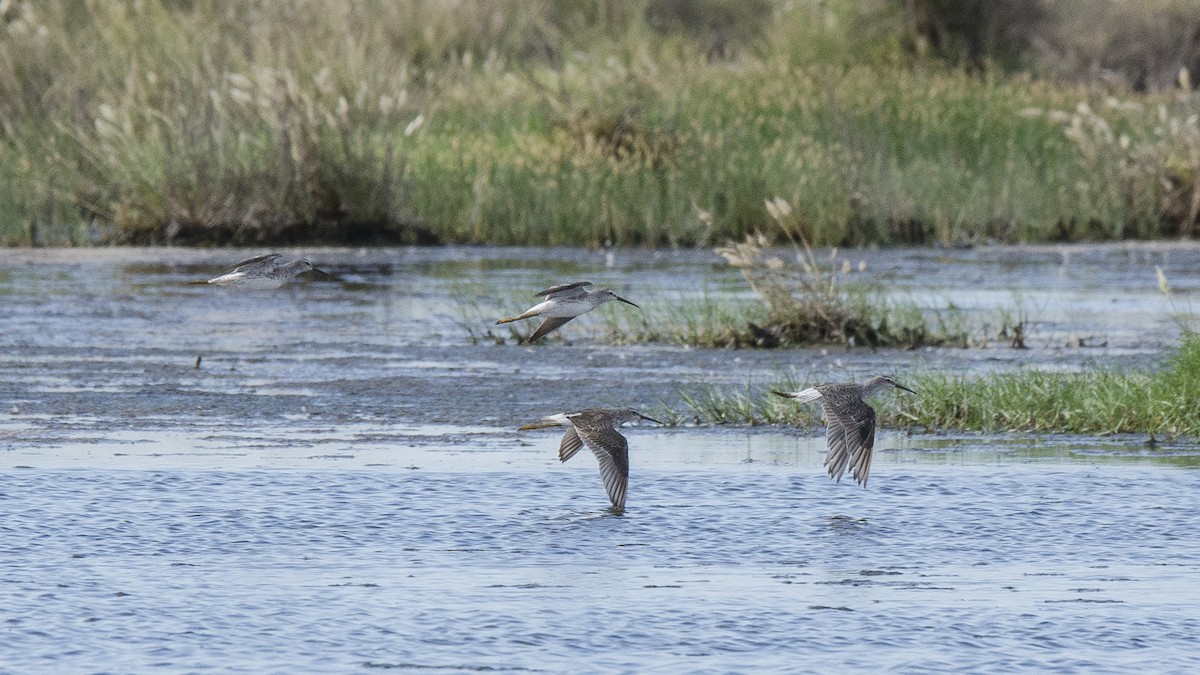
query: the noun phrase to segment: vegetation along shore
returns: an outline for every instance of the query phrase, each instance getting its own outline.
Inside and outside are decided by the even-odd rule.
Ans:
[[[1077,372],[1026,369],[1016,372],[996,372],[975,376],[923,368],[902,374],[904,382],[920,393],[911,397],[881,397],[874,403],[883,424],[904,429],[1096,434],[1143,434],[1159,438],[1200,437],[1200,337],[1196,333],[1187,333],[1159,370],[1126,370],[1096,366]],[[697,387],[684,394],[685,409],[654,412],[674,424],[698,420],[702,423],[759,424],[787,423],[814,426],[819,423],[820,410],[795,406],[771,394],[771,389],[787,389],[797,383],[785,381],[769,386],[738,389],[711,386]]]
[[[156,244],[419,243],[705,246],[740,240],[772,224],[764,204],[778,198],[790,205],[797,229],[811,245],[1065,241],[1194,236],[1200,207],[1200,103],[1192,84],[1200,54],[1193,34],[1200,8],[1171,0],[1094,0],[1065,7],[1033,0],[997,2],[697,0],[372,1],[331,5],[318,0],[260,3],[15,1],[2,4],[0,43],[0,242],[10,245]]]

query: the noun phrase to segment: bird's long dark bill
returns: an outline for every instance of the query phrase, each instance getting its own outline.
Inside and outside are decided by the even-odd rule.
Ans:
[[[916,394],[917,392],[909,388],[899,384],[895,384],[896,388],[900,389]]]
[[[666,426],[664,423],[653,418],[643,415],[639,414],[639,417],[644,420],[653,422],[662,425]]]
[[[553,423],[533,423],[531,424],[527,424],[520,427],[517,429],[522,431],[539,429],[551,427],[557,425]]]
[[[619,296],[614,296],[616,300],[623,302],[632,305],[632,306],[640,308],[640,306],[634,303]]]
[[[314,267],[311,271],[326,279],[333,279],[332,275],[324,271]]]

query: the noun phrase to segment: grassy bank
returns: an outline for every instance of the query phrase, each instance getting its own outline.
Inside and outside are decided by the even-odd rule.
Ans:
[[[919,392],[915,395],[880,396],[872,401],[884,426],[936,430],[1102,434],[1149,434],[1161,437],[1185,436],[1200,439],[1200,336],[1190,332],[1161,369],[1153,372],[1130,372],[1099,368],[1077,373],[1029,370],[972,377],[940,372],[916,372],[904,374],[900,381]],[[748,386],[737,391],[704,387],[686,394],[687,410],[676,414],[678,420],[698,418],[707,423],[791,423],[811,426],[820,422],[820,405],[799,406],[770,394],[768,390],[807,386],[813,383],[780,382],[764,389]]]
[[[0,47],[0,240],[7,244],[376,242],[534,244],[711,245],[750,234],[771,222],[763,203],[780,198],[791,206],[798,231],[814,246],[904,242],[1043,241],[1194,235],[1200,198],[1200,104],[1190,88],[1138,94],[1121,82],[1097,84],[1042,80],[1017,72],[962,66],[927,54],[906,23],[900,3],[618,0],[446,2],[407,0],[337,5],[311,0],[270,3],[168,2],[109,3],[48,0],[8,4]]]

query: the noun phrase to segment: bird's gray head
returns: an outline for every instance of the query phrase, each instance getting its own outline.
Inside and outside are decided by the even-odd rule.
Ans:
[[[863,384],[864,396],[865,397],[882,390],[890,388],[898,388],[915,394],[915,391],[896,382],[891,376],[885,375],[878,375],[869,379]]]
[[[311,271],[325,278],[332,278],[329,274],[315,267],[311,262],[306,259],[295,259],[281,266],[281,268],[290,272],[295,275]]]
[[[619,301],[636,307],[640,307],[632,302],[617,295],[612,289],[606,288],[602,288],[590,293],[601,302],[606,302],[614,300]]]

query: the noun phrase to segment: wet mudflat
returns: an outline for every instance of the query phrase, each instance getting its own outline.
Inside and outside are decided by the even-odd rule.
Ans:
[[[632,471],[628,514],[610,516],[592,457],[558,465],[554,431],[519,434],[513,428],[548,413],[591,405],[674,406],[680,388],[696,382],[769,382],[779,371],[821,379],[914,366],[981,370],[1022,364],[1151,366],[1175,332],[1153,274],[1160,265],[1183,296],[1200,286],[1200,249],[1150,246],[858,254],[900,293],[925,293],[982,311],[1020,296],[1035,319],[1029,349],[729,351],[597,344],[586,316],[559,342],[532,348],[472,341],[458,301],[473,294],[522,297],[557,280],[580,277],[611,285],[632,299],[746,292],[737,277],[705,253],[619,253],[610,262],[603,252],[466,249],[306,252],[340,279],[246,294],[184,284],[232,261],[229,252],[138,250],[5,252],[0,259],[0,468],[0,607],[0,671],[371,670],[812,670],[1191,670],[1199,666],[1200,545],[1194,535],[1200,504],[1200,451],[1186,443],[1148,449],[1137,439],[987,437],[882,433],[870,489],[832,482],[823,474],[819,433],[786,429],[630,429]]]

